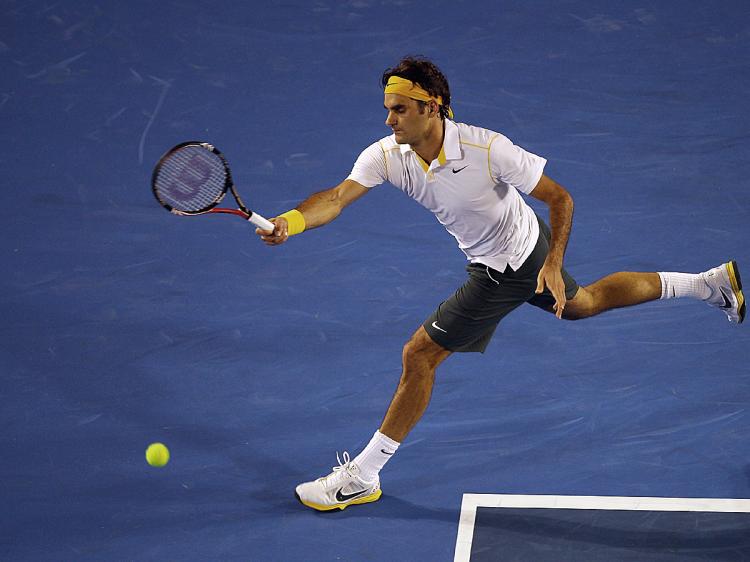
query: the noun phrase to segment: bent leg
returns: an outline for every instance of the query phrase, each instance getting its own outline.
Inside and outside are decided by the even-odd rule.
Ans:
[[[434,342],[421,325],[403,349],[403,370],[399,384],[379,431],[396,442],[402,442],[421,417],[426,409],[429,402],[434,381],[434,375],[436,367],[452,353]]]
[[[612,309],[631,306],[659,299],[662,292],[661,280],[658,273],[618,272],[603,278],[590,285],[580,288],[574,298],[567,302],[563,314],[563,318],[572,320],[590,317]]]

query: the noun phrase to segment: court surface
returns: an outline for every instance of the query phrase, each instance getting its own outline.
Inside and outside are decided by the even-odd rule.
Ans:
[[[342,450],[357,454],[377,428],[399,378],[401,346],[427,315],[465,279],[463,256],[433,216],[388,184],[378,187],[325,228],[304,233],[280,248],[265,248],[242,220],[227,217],[177,218],[157,206],[149,187],[152,165],[168,147],[191,138],[210,141],[224,152],[248,204],[269,218],[345,178],[361,149],[387,133],[379,77],[407,52],[432,57],[449,77],[457,120],[497,130],[549,161],[545,172],[572,191],[577,209],[565,266],[583,285],[613,271],[701,271],[734,257],[750,284],[748,164],[750,160],[750,8],[742,1],[592,2],[419,2],[392,0],[233,2],[60,2],[0,0],[0,161],[5,212],[0,225],[2,343],[0,347],[0,560],[76,560],[441,561],[457,557],[464,495],[708,499],[750,498],[750,332],[699,301],[656,302],[572,324],[525,306],[503,321],[485,355],[454,355],[440,368],[430,408],[381,475],[384,495],[377,503],[323,515],[301,507],[292,494],[296,484],[328,473]],[[470,560],[535,560],[535,553],[597,553],[614,546],[622,559],[748,560],[748,517],[741,512],[679,513],[573,510],[477,507]],[[144,448],[155,440],[170,446],[172,461],[162,470],[145,464]],[[672,556],[670,538],[688,538],[689,554]]]

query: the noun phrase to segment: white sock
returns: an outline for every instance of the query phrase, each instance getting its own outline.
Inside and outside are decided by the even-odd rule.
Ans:
[[[657,272],[661,280],[662,291],[661,295],[661,299],[688,297],[704,300],[710,297],[711,291],[701,274],[693,274],[674,272]]]
[[[354,460],[354,461],[360,469],[360,478],[365,481],[373,481],[377,476],[379,472],[396,451],[400,444],[378,431],[376,431],[368,445],[362,451]]]

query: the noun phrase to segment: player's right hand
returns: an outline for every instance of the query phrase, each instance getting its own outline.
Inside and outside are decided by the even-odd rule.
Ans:
[[[285,218],[278,217],[269,220],[274,224],[274,231],[265,230],[260,228],[255,229],[256,234],[260,235],[262,241],[269,246],[275,246],[284,243],[288,238],[288,224]]]

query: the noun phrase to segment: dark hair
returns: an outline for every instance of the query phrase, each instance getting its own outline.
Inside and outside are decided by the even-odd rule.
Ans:
[[[391,76],[395,76],[406,79],[416,83],[434,97],[442,97],[443,104],[438,108],[442,119],[448,118],[448,109],[451,101],[448,81],[440,70],[433,62],[422,56],[405,56],[395,67],[385,70],[382,76],[381,82],[383,89]],[[426,102],[419,102],[424,106]]]

